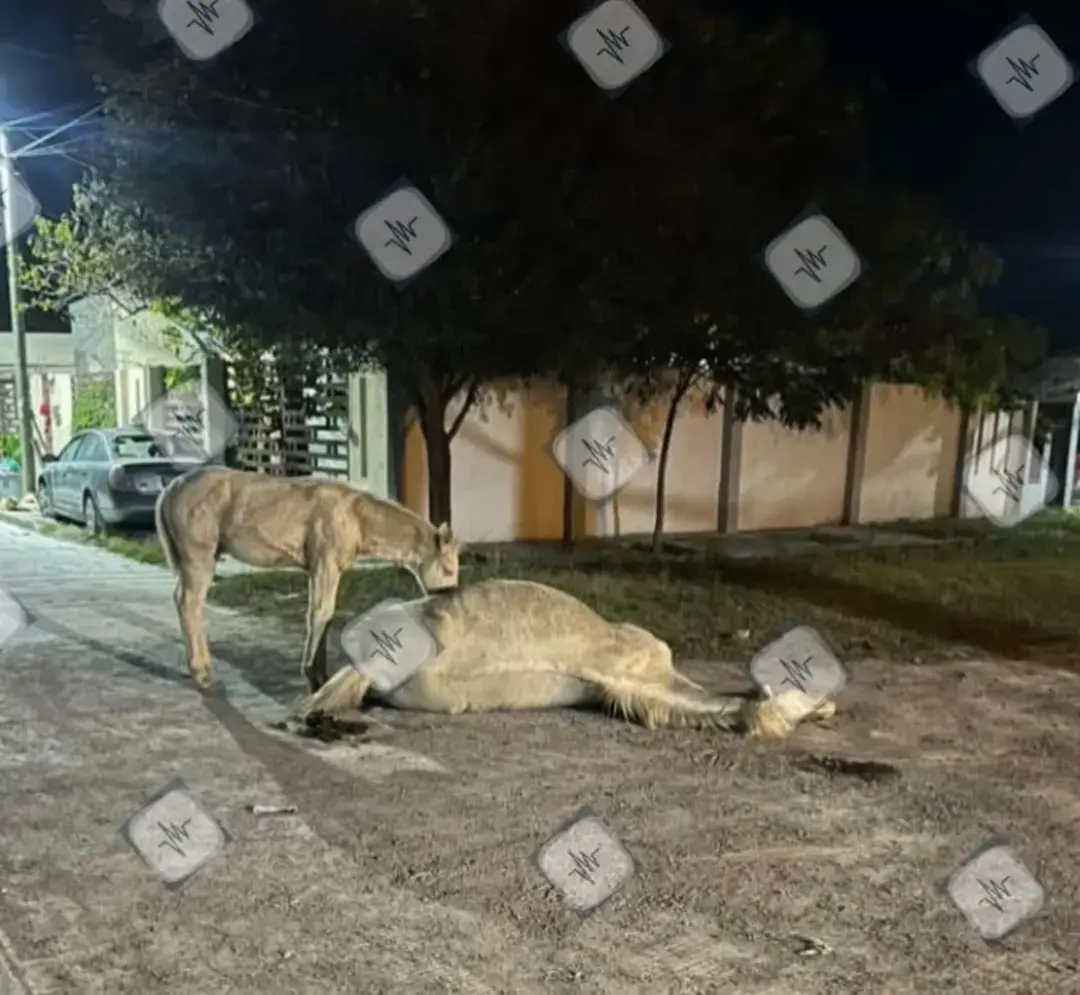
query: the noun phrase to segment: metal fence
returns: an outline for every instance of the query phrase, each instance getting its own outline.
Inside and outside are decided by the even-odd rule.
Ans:
[[[233,448],[231,462],[241,469],[283,476],[316,476],[349,480],[348,376],[333,368],[328,355],[321,354],[300,364],[287,358],[268,353],[255,362],[231,365],[228,370],[228,388],[231,405],[239,424],[238,437]]]

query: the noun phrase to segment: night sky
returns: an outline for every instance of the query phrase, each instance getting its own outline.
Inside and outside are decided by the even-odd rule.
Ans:
[[[974,235],[993,244],[1005,260],[1005,276],[991,298],[991,307],[1025,315],[1049,328],[1057,346],[1080,348],[1080,107],[1080,81],[1021,128],[1014,123],[966,68],[979,52],[1024,14],[1030,15],[1080,68],[1080,4],[1033,0],[1024,7],[990,0],[908,4],[882,0],[814,4],[765,1],[748,4],[743,20],[750,26],[785,12],[820,29],[827,38],[829,71],[862,90],[868,106],[875,180],[933,196],[944,211]],[[92,81],[74,59],[75,3],[70,0],[6,0],[0,9],[0,74],[6,115],[55,110],[58,123],[94,104]],[[61,212],[80,169],[67,161],[35,158],[20,167],[50,216]]]

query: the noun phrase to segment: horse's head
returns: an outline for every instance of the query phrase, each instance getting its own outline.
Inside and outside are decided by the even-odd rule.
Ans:
[[[459,582],[459,562],[461,546],[457,539],[453,536],[448,522],[439,526],[427,537],[419,550],[415,570],[418,579],[425,590],[430,593],[456,588]]]

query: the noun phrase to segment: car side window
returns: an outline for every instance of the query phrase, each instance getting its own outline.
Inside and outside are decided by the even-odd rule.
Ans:
[[[89,436],[83,435],[71,440],[64,448],[58,456],[57,462],[64,463],[69,463],[74,461],[80,449],[84,448]]]
[[[77,458],[79,462],[91,462],[96,463],[108,461],[108,452],[105,444],[102,438],[95,434],[87,436],[87,441],[79,451]]]

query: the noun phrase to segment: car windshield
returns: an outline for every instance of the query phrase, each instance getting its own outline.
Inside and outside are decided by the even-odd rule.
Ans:
[[[111,445],[113,456],[121,460],[138,460],[164,458],[199,458],[200,454],[198,448],[189,440],[182,436],[176,435],[153,437],[149,435],[121,435],[113,438]]]

